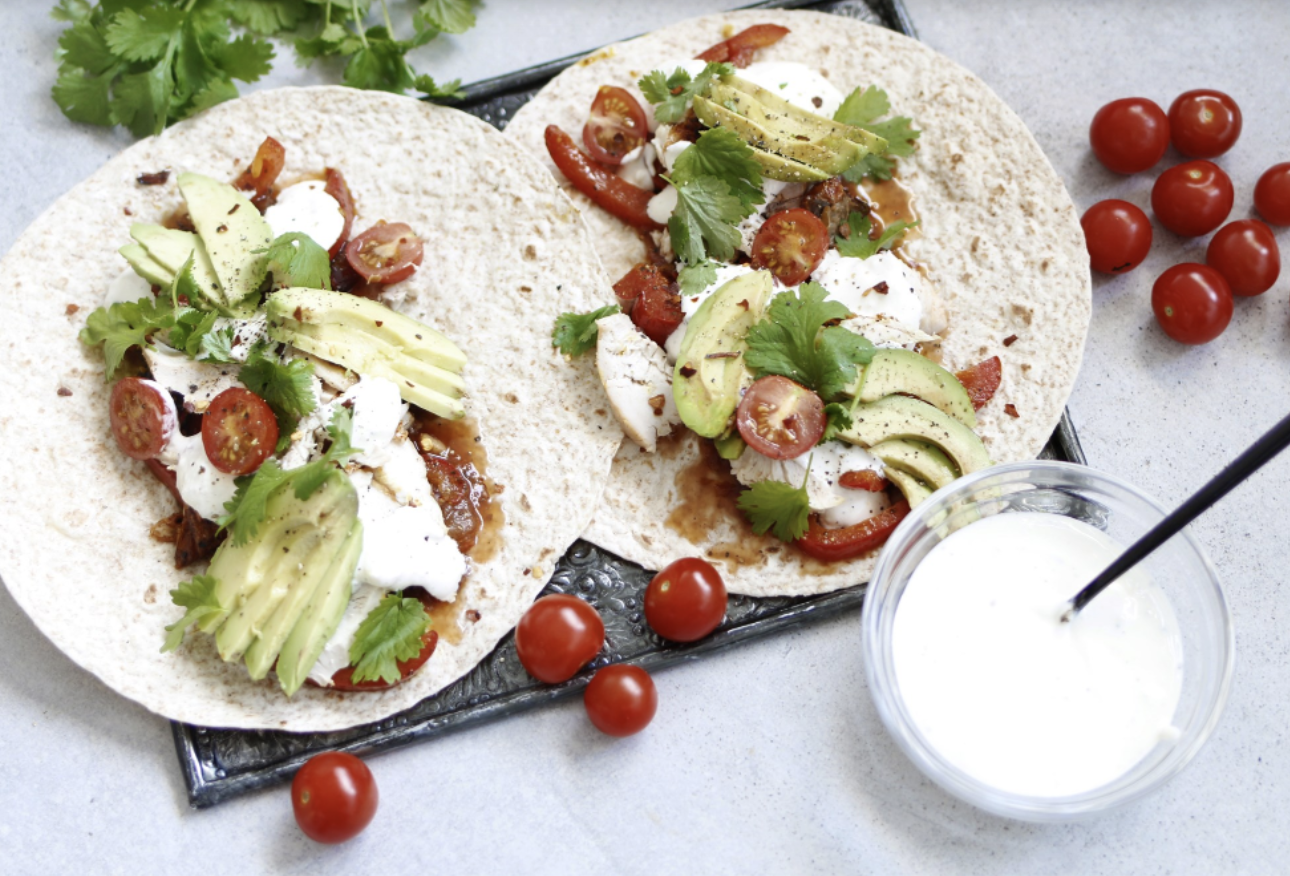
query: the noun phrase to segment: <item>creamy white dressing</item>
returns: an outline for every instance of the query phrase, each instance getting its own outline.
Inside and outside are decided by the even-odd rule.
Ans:
[[[132,268],[128,268],[110,283],[107,290],[102,304],[103,308],[109,308],[116,303],[132,303],[144,298],[153,299],[151,283],[138,275]]]
[[[918,292],[919,274],[889,251],[882,251],[868,258],[844,257],[835,249],[830,249],[812,275],[812,280],[828,290],[828,298],[843,303],[853,314],[873,316],[883,315],[909,328],[918,330],[923,314],[923,306]],[[886,283],[885,293],[878,291],[880,283]]]
[[[800,63],[775,61],[754,63],[735,73],[739,77],[762,87],[797,107],[831,120],[844,99],[843,94],[830,82],[818,72]]]
[[[282,190],[275,203],[265,210],[264,218],[270,226],[275,237],[291,232],[305,233],[326,251],[340,238],[344,225],[344,216],[339,202],[325,191],[325,182],[313,180],[296,184]]]
[[[961,529],[936,546],[917,567],[899,603],[893,627],[893,661],[901,695],[915,724],[931,746],[964,772],[992,787],[1013,793],[1045,797],[1072,795],[1097,788],[1125,774],[1161,740],[1176,733],[1171,723],[1180,694],[1183,674],[1181,635],[1168,598],[1141,569],[1131,571],[1098,596],[1069,624],[1059,623],[1071,597],[1122,552],[1125,547],[1087,524],[1055,514],[1011,513],[992,516]]]
[[[739,458],[731,463],[731,471],[745,487],[768,479],[800,487],[806,479],[809,505],[812,511],[830,512],[837,521],[834,526],[848,525],[863,520],[884,509],[889,503],[885,492],[873,492],[842,487],[837,482],[844,472],[868,470],[883,474],[883,464],[864,449],[841,441],[828,441],[793,459],[775,460],[747,448]]]
[[[174,471],[176,478],[176,486],[184,502],[206,519],[213,520],[226,513],[225,504],[232,499],[236,491],[235,476],[219,471],[211,462],[206,453],[200,433],[192,436],[184,436],[177,429],[171,435],[159,459]]]

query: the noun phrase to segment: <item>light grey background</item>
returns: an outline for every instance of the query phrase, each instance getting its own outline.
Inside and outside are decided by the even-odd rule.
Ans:
[[[598,735],[575,700],[374,760],[383,806],[368,832],[343,848],[316,847],[296,830],[284,788],[200,812],[189,812],[167,722],[112,693],[51,646],[0,587],[0,873],[91,873],[416,872],[702,873],[737,872],[1283,873],[1289,856],[1290,766],[1284,741],[1290,691],[1287,583],[1290,457],[1274,463],[1194,527],[1226,583],[1237,631],[1238,662],[1229,706],[1217,732],[1189,769],[1156,796],[1109,817],[1075,826],[1037,827],[986,817],[928,785],[886,737],[869,702],[858,654],[858,615],[844,617],[661,673],[659,715],[645,734],[617,742]],[[1101,169],[1087,149],[1087,124],[1098,107],[1115,98],[1143,94],[1166,107],[1184,89],[1215,86],[1238,98],[1246,130],[1233,152],[1219,159],[1237,187],[1233,219],[1249,215],[1254,182],[1265,167],[1290,159],[1290,4],[1282,2],[1049,3],[995,0],[906,0],[924,41],[981,75],[1028,123],[1082,210],[1103,197],[1124,197],[1147,209],[1152,173],[1124,179]],[[1186,242],[1157,227],[1153,252],[1144,266],[1126,277],[1096,280],[1087,358],[1069,405],[1091,463],[1135,482],[1167,505],[1175,504],[1288,411],[1290,400],[1290,276],[1259,299],[1239,301],[1227,334],[1204,348],[1184,348],[1162,336],[1149,310],[1150,283],[1173,262],[1203,259],[1204,239]],[[48,2],[0,3],[0,57],[3,61],[0,252],[50,203],[128,143],[128,136],[69,123],[49,98],[59,24],[46,17]],[[534,2],[488,0],[476,31],[420,49],[416,66],[438,77],[475,81],[634,34],[702,12],[739,5],[708,0]],[[286,52],[267,85],[332,81],[334,69],[297,70]],[[50,489],[76,489],[49,472]],[[1290,230],[1276,237],[1290,250]]]

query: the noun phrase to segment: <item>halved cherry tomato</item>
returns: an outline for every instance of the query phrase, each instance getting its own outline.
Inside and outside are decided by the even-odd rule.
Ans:
[[[644,609],[647,622],[652,630],[665,639],[681,642],[691,642],[703,638],[719,626],[726,613],[728,601],[728,595],[720,574],[712,564],[700,558],[682,558],[668,565],[653,578],[647,588],[644,599]]]
[[[1220,168],[1211,162],[1201,159],[1174,166],[1163,172],[1154,183],[1151,198],[1152,208],[1156,216],[1165,227],[1177,234],[1190,237],[1207,234],[1220,226],[1230,213],[1234,200],[1234,192],[1230,177]]]
[[[645,231],[661,230],[664,226],[650,219],[647,210],[648,204],[654,193],[627,182],[605,167],[593,161],[577,147],[572,138],[557,126],[552,125],[545,128],[545,143],[549,154],[559,170],[576,189],[600,207],[629,225]]]
[[[785,286],[794,286],[806,280],[823,259],[829,244],[827,228],[816,215],[803,208],[796,208],[772,214],[764,223],[755,237],[750,260],[755,268],[768,270]]]
[[[757,379],[746,392],[736,411],[736,425],[741,436],[751,449],[773,459],[783,460],[796,458],[814,447],[823,435],[827,421],[823,403],[816,393],[785,377],[772,375]]]
[[[273,452],[279,436],[279,428],[273,412],[268,403],[251,391],[238,387],[230,387],[215,397],[203,417],[201,434],[205,452],[215,468],[227,474],[244,475],[255,471]]]
[[[643,144],[649,133],[646,115],[638,101],[625,89],[615,86],[601,85],[591,106],[589,120],[584,126],[582,136],[589,153],[594,160],[607,165],[621,165],[624,156]]]
[[[1274,234],[1265,223],[1251,219],[1232,222],[1220,229],[1211,240],[1206,250],[1206,263],[1223,275],[1233,295],[1246,297],[1259,295],[1271,288],[1280,274],[1281,262],[1279,250]]]
[[[1254,193],[1254,204],[1261,216],[1270,224],[1281,226],[1290,225],[1290,162],[1276,164],[1261,175],[1256,185]]]
[[[327,844],[342,843],[361,833],[374,817],[379,803],[379,794],[370,769],[358,758],[351,754],[332,751],[317,755],[306,762],[296,774],[292,782],[292,802],[295,818],[302,831],[313,840]]]
[[[558,683],[570,679],[602,649],[605,638],[604,624],[596,610],[584,600],[565,594],[554,594],[537,600],[522,617],[515,631],[515,642],[519,660],[529,674],[543,682]]]
[[[155,382],[134,377],[120,379],[113,387],[110,395],[109,414],[110,428],[122,452],[135,460],[146,460],[154,458],[160,453],[170,435],[177,427],[178,421],[176,407],[168,391]]]
[[[1150,220],[1140,208],[1123,200],[1109,199],[1093,204],[1081,219],[1092,269],[1099,272],[1117,274],[1130,272],[1143,261],[1149,252],[1153,237]]]
[[[1235,144],[1242,130],[1242,116],[1238,105],[1228,94],[1211,89],[1198,89],[1182,93],[1171,105],[1168,115],[1171,142],[1180,153],[1191,158],[1212,158],[1224,154]]]
[[[606,734],[617,737],[624,737],[640,732],[650,723],[657,710],[657,691],[650,675],[640,667],[623,664],[614,664],[598,670],[584,691],[584,706],[593,725]]]
[[[1145,98],[1127,98],[1114,101],[1102,107],[1095,115],[1090,127],[1090,144],[1096,157],[1108,169],[1121,174],[1132,174],[1152,168],[1163,156],[1169,144],[1169,120],[1163,110],[1154,102]]]
[[[649,282],[641,287],[639,296],[631,310],[632,321],[644,333],[662,347],[667,339],[680,325],[684,318],[680,296],[676,286],[660,272],[643,278]]]
[[[237,188],[244,190],[253,190],[256,197],[262,197],[271,190],[285,164],[285,149],[274,137],[266,137],[257,149],[256,153],[250,165],[237,179],[234,184]]]
[[[955,376],[967,391],[975,410],[979,410],[987,404],[996,392],[1001,382],[1001,363],[999,357],[995,356],[967,369],[957,372]]]
[[[399,679],[391,683],[379,678],[357,682],[353,681],[354,666],[348,666],[337,671],[332,677],[331,690],[347,691],[384,690],[399,684],[415,673],[430,659],[437,645],[438,633],[432,629],[428,629],[422,636],[422,649],[416,656],[406,660],[398,660]],[[407,595],[415,595],[428,611],[435,605],[432,599],[426,591],[413,592],[408,590]]]
[[[1182,263],[1169,268],[1154,283],[1152,293],[1152,308],[1161,327],[1167,335],[1179,342],[1189,344],[1203,344],[1217,338],[1230,322],[1234,307],[1232,295],[1227,283],[1219,272],[1208,266],[1191,263]]]
[[[845,488],[862,490],[872,492],[881,492],[887,489],[889,482],[885,477],[870,469],[843,472],[838,481],[839,485]]]
[[[352,224],[355,213],[352,196],[343,175],[337,170],[330,168],[325,168],[325,193],[334,198],[340,206],[344,221],[342,230],[329,251],[329,256],[334,258],[345,245],[349,239],[352,229]]]
[[[378,222],[376,225],[356,237],[345,247],[346,257],[351,267],[368,282],[386,285],[398,282],[410,276],[423,261],[423,243],[407,224],[399,222],[395,223]]]
[[[808,531],[795,544],[811,557],[824,561],[840,561],[854,558],[882,545],[910,510],[907,500],[902,500],[870,518],[852,526],[836,529],[826,529],[820,524],[817,516],[812,515]]]
[[[771,24],[760,24],[752,26],[713,46],[696,56],[697,60],[720,63],[726,62],[740,68],[748,66],[756,50],[775,44],[790,32],[788,28]]]

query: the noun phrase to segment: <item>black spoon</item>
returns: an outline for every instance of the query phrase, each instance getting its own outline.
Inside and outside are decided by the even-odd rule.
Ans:
[[[1210,481],[1129,548],[1089,584],[1072,598],[1070,606],[1062,615],[1061,622],[1068,623],[1095,597],[1113,582],[1159,547],[1287,447],[1290,443],[1290,414],[1266,433]]]

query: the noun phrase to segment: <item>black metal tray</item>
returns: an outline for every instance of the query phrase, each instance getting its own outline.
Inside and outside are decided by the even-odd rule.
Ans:
[[[581,692],[596,669],[611,662],[630,662],[652,670],[716,651],[805,622],[861,608],[865,587],[861,581],[851,588],[818,596],[771,598],[731,597],[725,624],[703,641],[684,645],[666,642],[653,634],[644,623],[640,596],[653,574],[580,539],[562,559],[544,593],[574,593],[597,607],[606,625],[606,650],[581,674],[560,686],[537,683],[520,666],[510,634],[471,672],[433,697],[398,715],[382,721],[332,733],[294,734],[285,732],[214,729],[172,722],[173,734],[191,805],[202,809],[251,791],[288,780],[305,760],[322,750],[341,749],[365,755],[413,744]],[[501,128],[542,85],[583,55],[575,55],[468,86],[459,107]],[[853,17],[916,37],[901,0],[843,0],[839,2],[769,2],[753,4],[751,8],[809,8]],[[1085,464],[1085,458],[1069,416],[1065,414],[1041,456]]]

